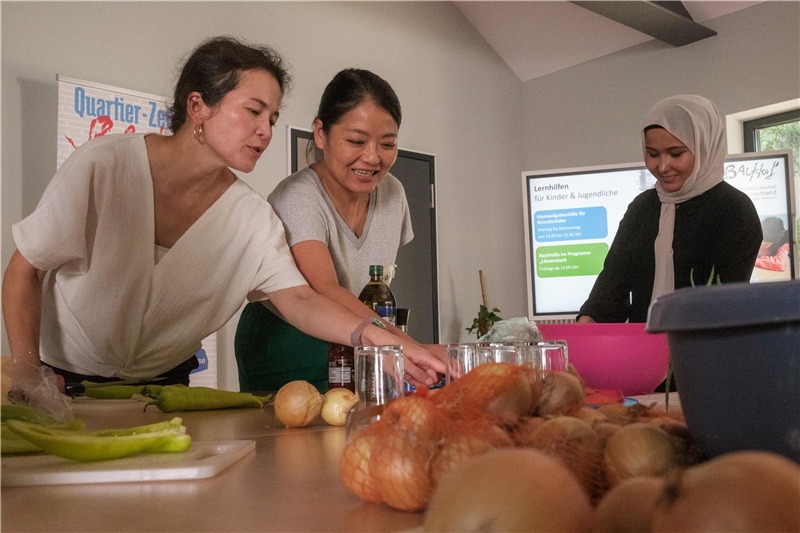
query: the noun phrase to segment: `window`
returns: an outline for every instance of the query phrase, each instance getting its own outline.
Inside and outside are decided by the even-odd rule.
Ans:
[[[773,150],[792,149],[794,153],[794,168],[796,175],[800,167],[800,109],[743,122],[744,146],[746,152],[769,151]]]

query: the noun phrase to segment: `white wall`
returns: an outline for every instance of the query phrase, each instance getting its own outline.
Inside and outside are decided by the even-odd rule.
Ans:
[[[55,135],[56,74],[168,96],[183,54],[205,37],[225,33],[275,45],[292,64],[296,82],[272,145],[256,170],[244,179],[265,195],[286,175],[285,126],[309,127],[324,86],[338,70],[352,65],[373,70],[393,84],[404,107],[400,147],[437,154],[439,281],[442,343],[463,339],[481,300],[478,270],[483,269],[490,305],[499,306],[504,317],[525,316],[526,309],[520,172],[530,170],[638,161],[642,157],[638,130],[650,105],[668,95],[695,92],[715,100],[723,115],[800,97],[800,5],[796,2],[767,2],[706,23],[720,35],[677,49],[655,41],[522,84],[450,2],[251,2],[166,2],[2,3],[2,268],[14,250],[9,226],[32,211],[55,169]],[[235,378],[232,348],[232,325],[220,334],[221,377],[221,386]]]
[[[703,23],[718,32],[716,36],[682,47],[674,48],[658,41],[653,41],[525,83],[523,91],[524,121],[524,163],[526,171],[642,161],[642,150],[640,133],[647,111],[660,99],[676,94],[698,93],[714,101],[723,116],[800,97],[800,2],[770,1]]]
[[[342,68],[354,66],[373,70],[391,83],[401,99],[404,115],[399,137],[402,148],[436,154],[441,340],[452,343],[464,337],[481,300],[478,271],[483,268],[490,301],[508,317],[525,315],[523,237],[519,177],[523,168],[521,83],[450,2],[249,2],[96,2],[76,3],[2,2],[2,266],[4,270],[14,249],[10,225],[33,211],[56,166],[56,74],[169,97],[183,55],[207,36],[228,34],[276,46],[292,65],[295,82],[271,146],[255,171],[244,178],[265,196],[286,175],[286,126],[310,127],[324,85]],[[232,345],[234,324],[220,333],[220,386],[231,385],[235,376]],[[5,334],[1,353],[7,354]]]

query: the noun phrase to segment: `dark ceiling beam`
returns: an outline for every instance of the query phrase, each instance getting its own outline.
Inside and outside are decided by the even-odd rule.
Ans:
[[[573,1],[572,3],[660,40],[677,47],[689,44],[716,35],[716,32],[694,21],[681,1],[615,0],[606,1],[594,0],[588,1]]]

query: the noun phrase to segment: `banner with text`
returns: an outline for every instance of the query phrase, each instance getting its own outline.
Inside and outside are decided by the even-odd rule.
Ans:
[[[112,133],[137,133],[152,132],[164,134],[168,133],[168,116],[164,97],[119,88],[60,76],[56,77],[58,82],[58,117],[57,168],[82,143],[93,138]]]

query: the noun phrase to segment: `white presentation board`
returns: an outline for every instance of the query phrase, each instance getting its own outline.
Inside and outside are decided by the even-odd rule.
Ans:
[[[587,298],[600,271],[619,224],[630,202],[642,192],[654,186],[656,180],[642,163],[529,172],[522,173],[525,221],[526,271],[528,290],[528,314],[530,319],[573,319]],[[789,261],[784,271],[755,268],[751,282],[795,279],[798,275],[796,214],[792,152],[788,150],[737,155],[726,158],[725,181],[749,195],[762,219],[777,216],[789,230]]]

